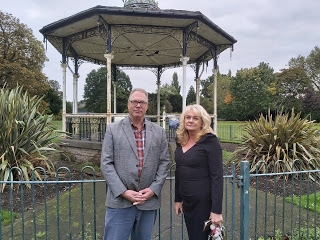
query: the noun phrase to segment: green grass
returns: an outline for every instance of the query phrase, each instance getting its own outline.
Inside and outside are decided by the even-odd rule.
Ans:
[[[58,130],[61,130],[62,128],[62,121],[59,121],[55,120],[57,121],[52,121],[52,123],[56,126]]]
[[[1,214],[2,220],[2,226],[5,226],[11,223],[11,213],[10,211],[2,210],[1,212],[2,216]],[[17,218],[18,216],[18,214],[16,213],[12,213],[12,216],[13,220]]]
[[[290,197],[285,198],[285,201],[291,203],[292,203],[301,207],[312,211],[316,211],[319,215],[320,213],[320,192],[316,192],[315,194],[306,195]]]
[[[218,126],[230,126],[230,125],[235,127],[240,126],[244,126],[248,123],[244,121],[218,121]]]

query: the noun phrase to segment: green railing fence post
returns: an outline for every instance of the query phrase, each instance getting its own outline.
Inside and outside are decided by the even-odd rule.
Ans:
[[[250,176],[250,170],[249,172],[250,167],[250,163],[247,161],[242,161],[241,163],[240,174],[241,174],[238,178],[238,185],[240,188],[240,240],[249,240],[249,196]]]

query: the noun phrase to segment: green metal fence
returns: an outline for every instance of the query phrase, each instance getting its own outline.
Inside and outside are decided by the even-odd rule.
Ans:
[[[97,117],[93,120],[89,116],[81,115],[77,119],[70,117],[67,118],[67,127],[66,131],[69,138],[77,140],[84,140],[89,141],[102,142],[103,140],[106,129],[106,122],[104,117]],[[246,134],[244,130],[245,125],[234,125],[232,124],[228,125],[224,124],[219,125],[219,123],[217,127],[218,136],[221,141],[230,142],[240,142],[243,135]],[[176,129],[170,129],[167,125],[166,131],[169,141],[175,141],[176,133]],[[61,134],[56,133],[59,137]]]
[[[235,143],[241,142],[242,138],[246,133],[244,130],[245,126],[243,125],[218,125],[217,128],[218,136],[221,141],[228,142],[237,142]]]
[[[49,239],[56,239],[60,240],[71,239],[102,239],[104,223],[105,207],[106,184],[104,180],[99,178],[92,167],[86,167],[82,169],[80,175],[76,175],[67,168],[63,167],[56,170],[55,176],[47,175],[43,168],[34,169],[44,177],[44,181],[26,181],[22,179],[14,181],[1,181],[7,184],[6,190],[0,194],[0,211],[8,210],[9,216],[0,215],[0,239]],[[224,239],[240,240],[267,239],[279,235],[279,239],[285,239],[296,234],[299,239],[320,239],[320,212],[319,206],[313,206],[313,202],[320,202],[319,189],[319,179],[320,169],[294,172],[255,174],[249,173],[249,163],[244,161],[241,165],[241,169],[237,170],[234,164],[224,167],[224,202],[223,209],[224,223],[226,230]],[[188,239],[186,229],[182,218],[175,215],[173,211],[174,181],[174,165],[172,165],[162,192],[162,204],[153,233],[153,240],[169,240]],[[309,196],[309,200],[305,203],[302,196],[306,192]],[[300,206],[289,202],[296,197]],[[22,171],[13,167],[12,171]],[[3,221],[9,219],[9,224]]]

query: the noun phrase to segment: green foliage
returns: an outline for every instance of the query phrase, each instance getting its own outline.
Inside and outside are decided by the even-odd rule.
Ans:
[[[275,77],[273,73],[273,69],[269,65],[265,63],[260,63],[258,67],[253,68],[249,69],[242,69],[236,72],[236,76],[232,78],[230,85],[230,91],[233,100],[226,105],[224,113],[227,113],[229,108],[229,112],[233,114],[233,121],[234,120],[245,120],[254,119],[257,114],[262,113],[266,113],[268,109],[275,110],[275,91],[274,87],[275,83]],[[232,118],[226,118],[231,120]]]
[[[61,114],[62,106],[62,92],[58,90],[60,89],[59,84],[58,82],[54,80],[50,80],[49,82],[50,86],[49,90],[48,90],[43,99],[45,101],[49,104],[47,113],[50,114],[56,115]]]
[[[251,172],[278,172],[315,169],[318,167],[318,162],[311,159],[318,159],[320,155],[318,132],[313,122],[306,119],[307,118],[301,119],[300,114],[295,114],[293,109],[291,114],[279,112],[274,118],[270,113],[265,117],[261,114],[259,119],[248,123],[243,130],[247,133],[243,135],[243,141],[232,159],[239,163],[243,160],[249,161],[251,165]],[[257,164],[262,161],[266,164]],[[280,165],[278,161],[282,161]]]
[[[315,92],[313,88],[308,88],[305,92],[303,97],[302,100],[302,109],[304,113],[304,114],[308,114],[310,115],[310,119],[320,122],[320,93],[319,91]]]
[[[174,71],[172,78],[171,88],[172,92],[171,93],[176,95],[180,95],[181,86],[180,85],[178,79],[177,73],[175,72]]]
[[[42,73],[42,69],[46,60],[45,50],[43,44],[35,38],[31,29],[10,14],[5,13],[0,10],[0,47],[1,51],[0,58],[0,88],[5,86],[9,89],[14,89],[17,85],[24,86],[24,89],[32,96],[36,95],[41,96],[45,94],[49,86],[46,76]]]
[[[259,237],[258,240],[281,240],[285,239],[296,240],[316,240],[320,239],[320,227],[317,227],[313,228],[306,228],[294,229],[292,233],[292,235],[282,234],[283,233],[279,230],[276,230],[276,232],[275,236],[271,237],[263,238],[265,237]],[[288,238],[283,238],[286,237]]]
[[[213,76],[209,76],[207,79],[203,80],[200,82],[201,86],[201,95],[205,98],[212,99],[213,95],[211,94],[214,94],[210,91],[209,87],[212,85],[213,85],[214,80]]]
[[[306,57],[299,55],[299,56],[295,58],[291,58],[289,62],[289,66],[290,68],[299,67],[304,69],[307,75],[310,79],[312,81],[313,85],[317,91],[320,91],[320,48],[316,45],[314,48],[307,57]]]
[[[49,172],[53,171],[53,165],[47,157],[58,152],[52,142],[58,135],[54,133],[61,131],[56,130],[56,126],[52,122],[52,116],[40,114],[38,110],[41,98],[34,97],[30,98],[27,92],[23,93],[22,88],[18,87],[12,90],[1,89],[0,94],[0,158],[1,162],[0,169],[0,180],[3,181],[9,179],[13,180],[20,179],[29,180],[33,172],[35,178],[41,180],[41,177],[35,169],[35,167],[41,166]],[[1,190],[5,188],[5,184],[1,184]],[[22,169],[20,171],[14,168]]]
[[[84,87],[84,99],[86,102],[86,108],[89,112],[100,113],[105,113],[107,110],[107,82],[106,78],[107,74],[107,70],[106,67],[102,67],[97,70],[93,70],[88,74],[86,79],[86,83]],[[117,93],[116,92],[117,100],[117,112],[124,112],[127,108],[127,100],[131,90],[132,90],[132,85],[129,77],[122,71],[117,72],[117,85],[116,89]],[[113,86],[111,90],[112,94],[111,98],[113,104]]]
[[[212,114],[213,112],[213,103],[212,99],[205,98],[201,96],[200,99],[200,103],[206,110],[209,114]],[[218,108],[219,110],[219,107]]]
[[[187,94],[186,101],[187,105],[194,104],[196,101],[196,94],[195,90],[193,86],[190,86],[189,90]]]
[[[311,79],[313,83],[316,87],[319,92],[320,90],[320,48],[317,46],[315,46],[306,59],[307,73],[307,74]]]
[[[183,112],[182,111],[182,96],[179,94],[169,94],[168,96],[168,100],[170,103],[172,107],[172,112],[177,113]]]
[[[305,94],[307,89],[311,88],[311,82],[305,71],[300,67],[296,67],[294,68],[286,69],[282,69],[281,72],[276,74],[277,82],[277,93],[278,95],[277,106],[284,109],[285,111],[289,110],[293,108],[297,111],[302,111],[303,102],[301,97]]]

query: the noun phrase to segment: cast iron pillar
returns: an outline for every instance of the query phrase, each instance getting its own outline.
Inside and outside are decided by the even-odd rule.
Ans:
[[[111,80],[111,61],[114,57],[114,54],[112,53],[108,53],[103,56],[107,59],[107,114],[107,125],[111,123]]]
[[[66,131],[66,74],[67,64],[65,63],[61,63],[62,72],[63,82],[62,87],[63,95],[62,117],[62,131]]]

